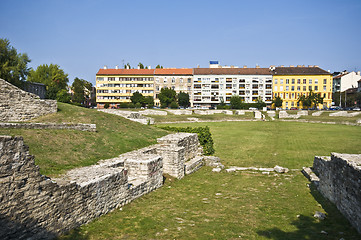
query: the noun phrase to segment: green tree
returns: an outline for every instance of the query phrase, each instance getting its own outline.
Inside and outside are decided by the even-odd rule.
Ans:
[[[298,103],[302,103],[303,108],[309,108],[313,106],[316,108],[318,105],[319,104],[323,104],[323,98],[320,93],[315,93],[312,91],[311,90],[307,96],[303,95],[300,96],[298,100]]]
[[[256,108],[261,109],[264,107],[268,106],[267,105],[265,102],[263,102],[262,98],[259,97],[257,100],[256,104]]]
[[[16,49],[10,45],[9,39],[0,39],[0,78],[5,80],[18,87],[22,88],[27,75],[28,75],[30,69],[27,65],[30,61],[27,54],[25,52],[24,54],[18,53]]]
[[[166,88],[162,88],[158,96],[158,97],[160,101],[162,109],[163,108],[169,107],[172,102],[176,102],[176,92],[172,89],[165,87]]]
[[[145,99],[145,104],[149,107],[147,108],[152,108],[154,105],[154,100],[153,96],[146,96]]]
[[[163,66],[162,66],[158,64],[156,67],[156,69],[163,69]]]
[[[181,106],[185,108],[189,106],[190,104],[189,98],[189,94],[181,91],[177,96],[179,106]]]
[[[76,77],[74,80],[71,88],[73,92],[72,101],[75,103],[82,104],[80,105],[85,105],[86,100],[90,98],[90,94],[92,86],[93,85],[89,82],[83,79],[80,79]]]
[[[144,65],[141,63],[139,63],[138,66],[140,69],[144,69]]]
[[[170,103],[169,107],[172,109],[177,109],[179,106],[177,102],[175,101],[174,101]]]
[[[56,64],[51,64],[49,65],[46,64],[38,66],[36,70],[30,70],[28,78],[28,81],[42,83],[46,85],[47,94],[47,98],[54,99],[56,99],[57,94],[60,90],[65,89],[67,88],[68,78],[68,74],[65,74],[63,70]]]
[[[276,105],[274,106],[277,107],[282,107],[283,101],[283,99],[278,96],[272,100],[272,104]]]
[[[241,96],[233,95],[230,100],[231,109],[240,109],[242,104],[242,101],[240,97]]]
[[[60,102],[66,103],[70,103],[71,99],[71,97],[69,93],[68,94],[67,90],[63,89],[59,91],[56,96],[56,100]]]
[[[134,92],[130,98],[131,102],[136,105],[138,102],[141,106],[145,106],[145,98],[141,93],[137,92],[135,92],[135,94]]]
[[[124,65],[124,69],[131,69],[131,67],[129,63],[128,63]]]

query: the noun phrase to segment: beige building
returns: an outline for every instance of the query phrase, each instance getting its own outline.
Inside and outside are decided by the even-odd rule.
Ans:
[[[182,92],[189,93],[191,106],[193,106],[193,102],[191,98],[192,94],[193,74],[193,69],[181,68],[183,69],[171,68],[166,69],[155,69],[154,74],[154,80],[155,86],[154,93],[155,105],[159,106],[160,102],[158,98],[158,94],[160,93],[161,89],[166,87],[175,90],[176,93]]]

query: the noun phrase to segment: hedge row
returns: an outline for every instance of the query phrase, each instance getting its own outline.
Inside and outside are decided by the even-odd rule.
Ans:
[[[213,145],[213,141],[212,136],[210,130],[208,126],[204,127],[179,127],[161,126],[156,126],[158,127],[165,130],[169,131],[178,132],[197,133],[199,141],[203,148],[204,154],[206,155],[210,155],[214,154],[215,151]]]

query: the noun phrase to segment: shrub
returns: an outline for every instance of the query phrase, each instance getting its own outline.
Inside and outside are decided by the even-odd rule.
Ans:
[[[176,109],[180,106],[176,103],[178,102],[173,101],[170,105],[170,108],[172,109]]]
[[[135,108],[141,108],[142,106],[142,104],[138,102],[135,104]]]
[[[104,106],[105,109],[107,109],[111,106],[110,105],[109,103],[105,103]]]
[[[124,102],[123,102],[118,105],[120,109],[121,108],[128,108],[128,103]]]
[[[193,127],[195,128],[189,127],[179,127],[161,126],[156,126],[158,127],[165,130],[176,132],[180,132],[197,133],[198,135],[198,139],[200,143],[203,148],[205,156],[206,155],[210,155],[214,154],[215,151],[213,145],[213,139],[210,131],[208,126],[204,127]]]
[[[128,103],[128,108],[135,108],[135,104],[133,103]]]

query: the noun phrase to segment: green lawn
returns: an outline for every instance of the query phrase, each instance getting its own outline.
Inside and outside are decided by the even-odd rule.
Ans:
[[[320,196],[318,192],[308,186],[308,181],[298,170],[282,175],[273,174],[267,175],[257,172],[213,173],[209,167],[204,167],[199,171],[179,181],[168,178],[163,187],[123,207],[73,231],[60,239],[239,239],[342,239],[360,239],[360,235],[356,232],[334,206]],[[331,151],[349,153],[361,153],[360,141],[361,137],[361,128],[352,126],[312,124],[292,122],[226,122],[222,123],[173,124],[179,126],[209,126],[213,135],[217,156],[222,158],[224,165],[272,167],[276,164],[291,168],[299,168],[312,165],[314,155],[329,155]],[[315,211],[325,212],[328,216],[323,222],[312,218]],[[328,233],[322,235],[321,230]]]
[[[167,132],[158,128],[144,125],[127,120],[121,117],[100,112],[96,110],[77,107],[69,104],[58,103],[59,112],[41,117],[33,120],[33,122],[55,122],[59,123],[63,122],[74,123],[95,123],[97,126],[97,132],[86,132],[71,130],[37,130],[15,129],[0,129],[0,135],[20,135],[24,137],[24,141],[30,148],[30,154],[35,155],[35,161],[40,167],[41,173],[46,175],[53,176],[63,173],[67,170],[72,168],[91,165],[102,159],[105,159],[117,156],[122,153],[150,145],[156,143],[156,138],[160,137],[167,134]]]

